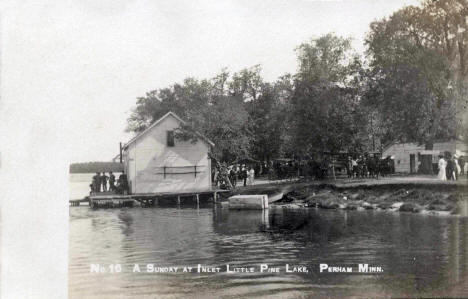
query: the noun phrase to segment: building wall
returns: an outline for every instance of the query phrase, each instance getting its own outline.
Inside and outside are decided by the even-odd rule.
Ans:
[[[466,143],[460,141],[456,143],[456,151],[457,155],[462,156],[468,156],[468,147]]]
[[[193,190],[209,190],[211,187],[211,164],[208,156],[209,146],[204,142],[200,140],[195,143],[188,141],[182,141],[175,139],[175,147],[167,147],[167,131],[176,129],[180,125],[178,120],[171,115],[169,115],[149,131],[142,135],[133,143],[129,147],[124,153],[126,169],[128,177],[131,193],[179,192]],[[193,173],[196,165],[198,174]],[[166,176],[164,177],[164,166],[166,166]]]
[[[410,154],[415,154],[415,171],[418,172],[418,166],[419,162],[418,158],[418,153],[424,153],[425,148],[424,145],[419,145],[416,143],[395,143],[383,151],[383,157],[394,156],[395,172],[410,173]],[[458,153],[456,154],[460,155],[467,152],[467,146],[461,142],[457,141],[458,142],[453,141],[449,142],[442,142],[434,143],[433,148],[432,162],[437,164],[438,160],[438,154],[442,153],[447,151],[453,154]]]
[[[424,150],[424,146],[419,146],[415,143],[395,143],[388,148],[384,151],[382,156],[385,157],[390,156],[394,156],[395,173],[396,172],[410,173],[410,154],[415,154],[415,171],[417,171],[418,163],[418,157],[417,153],[422,150]]]

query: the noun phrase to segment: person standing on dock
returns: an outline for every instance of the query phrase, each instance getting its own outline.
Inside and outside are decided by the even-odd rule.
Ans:
[[[92,179],[93,192],[96,193],[100,192],[100,177],[99,172],[96,172]]]
[[[101,179],[102,188],[103,192],[106,192],[107,190],[107,184],[108,176],[104,174],[106,173],[104,172],[102,172]]]
[[[109,172],[109,190],[111,191],[115,191],[115,175],[111,172],[113,171]]]
[[[117,185],[115,189],[117,194],[124,194],[124,195],[128,194],[128,183],[126,174],[123,172],[119,177],[117,181]]]

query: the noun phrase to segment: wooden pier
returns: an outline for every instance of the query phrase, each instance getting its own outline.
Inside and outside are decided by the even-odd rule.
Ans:
[[[91,208],[109,208],[132,207],[136,201],[144,207],[155,206],[161,199],[172,200],[178,205],[182,204],[182,199],[191,198],[199,205],[201,196],[209,196],[212,201],[216,202],[221,194],[231,193],[229,190],[224,190],[218,189],[216,190],[200,190],[177,192],[178,193],[170,192],[151,193],[126,195],[114,194],[109,192],[103,193],[99,193],[87,196],[85,198],[78,200],[69,200],[71,206],[78,206],[83,202],[88,202]]]

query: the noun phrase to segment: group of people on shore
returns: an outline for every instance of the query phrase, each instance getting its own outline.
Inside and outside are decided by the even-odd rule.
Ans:
[[[242,166],[236,165],[232,165],[228,167],[229,171],[229,175],[231,179],[232,178],[231,182],[234,181],[233,185],[236,186],[238,180],[242,180],[243,182],[243,186],[252,185],[254,184],[255,175],[255,171],[253,167],[251,166],[247,167],[244,163]]]
[[[127,176],[123,172],[119,177],[116,185],[116,180],[115,175],[111,172],[109,172],[109,176],[106,175],[105,172],[100,173],[96,171],[96,174],[92,177],[92,181],[90,185],[91,193],[107,192],[108,191],[124,194],[123,193],[128,190]],[[109,181],[109,188],[106,186]]]
[[[391,159],[390,157],[383,159],[377,156],[372,156],[361,155],[356,158],[349,156],[347,160],[346,165],[347,174],[348,178],[378,178],[380,174],[380,176],[384,176],[392,172]]]
[[[259,163],[254,165],[234,164],[229,166],[225,163],[219,163],[213,175],[213,181],[217,186],[224,187],[236,187],[239,181],[243,181],[243,186],[253,185],[256,175],[267,174],[269,180],[290,179],[301,177],[308,179],[322,180],[329,176],[332,163],[330,157],[321,157],[321,159],[293,160],[273,160],[268,163],[266,162],[259,167]],[[351,156],[345,157],[337,163],[335,161],[335,171],[339,172],[346,170],[348,178],[376,178],[387,175],[393,171],[393,160],[389,157],[382,159],[378,155],[373,156],[366,154]],[[225,178],[228,178],[232,186],[227,183]]]
[[[284,179],[291,179],[298,176],[303,171],[304,175],[309,172],[315,172],[310,170],[316,166],[311,164],[313,163],[306,164],[304,160],[303,165],[300,165],[299,161],[292,160],[288,161],[280,161],[276,160],[276,161],[271,162],[269,166],[265,166],[268,173],[268,177],[270,180],[277,179],[281,180]]]
[[[254,184],[255,172],[254,168],[250,166],[248,167],[244,164],[240,165],[236,164],[228,166],[225,164],[221,164],[219,168],[215,174],[214,181],[217,186],[224,187],[228,187],[228,183],[226,180],[227,178],[234,189],[237,185],[239,180],[243,182],[243,186],[252,185]]]
[[[460,176],[464,175],[466,173],[468,179],[468,163],[465,163],[463,157],[459,157],[456,155],[451,156],[450,154],[444,155],[439,155],[438,168],[439,172],[438,173],[438,179],[443,181],[452,180],[458,180]]]

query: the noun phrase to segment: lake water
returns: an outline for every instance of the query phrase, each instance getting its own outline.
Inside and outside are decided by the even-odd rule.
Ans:
[[[92,210],[88,206],[70,207],[69,292],[70,298],[292,298],[361,296],[427,296],[433,294],[468,295],[468,288],[465,283],[468,272],[468,218],[371,211],[347,211],[304,209],[299,210],[271,209],[267,212],[257,211],[232,211],[209,205],[198,207],[194,206],[108,209]],[[354,273],[319,273],[320,263],[338,267],[352,267]],[[176,273],[147,273],[146,264],[164,267],[180,267]],[[357,273],[359,263],[381,267],[384,272],[371,274]],[[307,266],[310,273],[285,273],[285,264],[291,266]],[[255,268],[254,273],[226,273],[227,263],[230,267]],[[196,273],[198,264],[220,268],[220,273]],[[279,268],[280,273],[260,273],[260,263]],[[91,273],[91,264],[99,264],[106,269],[107,273]],[[182,273],[183,266],[194,267],[194,273]],[[109,273],[112,267],[117,270],[121,264],[122,273]],[[132,272],[134,264],[139,264],[141,272]]]

